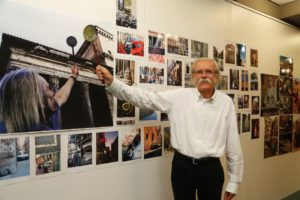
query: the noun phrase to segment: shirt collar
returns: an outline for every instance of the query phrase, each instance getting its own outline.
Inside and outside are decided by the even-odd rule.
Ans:
[[[212,96],[210,98],[206,99],[202,96],[202,94],[197,90],[199,89],[195,88],[195,93],[198,99],[199,100],[203,100],[208,102],[212,102],[214,99],[215,101],[215,99],[217,95],[217,91],[214,87],[214,92]]]

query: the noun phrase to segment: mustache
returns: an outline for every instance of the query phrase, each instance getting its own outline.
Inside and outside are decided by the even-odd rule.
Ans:
[[[212,84],[213,82],[213,81],[207,78],[201,78],[197,81],[197,85],[204,83],[207,83]]]

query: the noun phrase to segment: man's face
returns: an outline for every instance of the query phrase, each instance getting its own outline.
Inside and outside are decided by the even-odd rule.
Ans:
[[[215,85],[217,82],[217,76],[216,78],[214,63],[211,61],[198,61],[195,66],[194,68],[193,79],[194,82],[200,93],[201,92],[207,90],[213,90]]]
[[[45,106],[47,106],[51,111],[55,111],[56,109],[56,105],[54,97],[54,93],[50,88],[48,83],[43,77],[39,77],[41,78],[42,88],[43,86],[43,92],[45,99]]]

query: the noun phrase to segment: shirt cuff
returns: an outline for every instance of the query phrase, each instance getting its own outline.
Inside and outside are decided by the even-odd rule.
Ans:
[[[106,87],[110,90],[113,91],[120,87],[120,86],[122,82],[115,78],[113,78],[113,80],[110,86]]]
[[[230,181],[227,185],[226,190],[228,192],[236,194],[237,193],[238,185],[237,183],[230,183]]]

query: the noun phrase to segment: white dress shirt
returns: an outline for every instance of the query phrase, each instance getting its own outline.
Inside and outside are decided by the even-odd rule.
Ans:
[[[209,157],[221,157],[225,152],[227,160],[227,165],[229,181],[225,190],[232,193],[237,193],[238,183],[241,182],[243,174],[243,157],[238,132],[235,108],[231,98],[222,92],[215,90],[214,95],[209,99],[204,99],[197,88],[182,88],[155,93],[144,90],[140,88],[129,86],[114,78],[113,82],[108,88],[113,95],[120,99],[126,100],[131,104],[138,107],[154,110],[159,110],[167,113],[169,118],[171,130],[171,141],[172,147],[185,155],[196,158]]]

